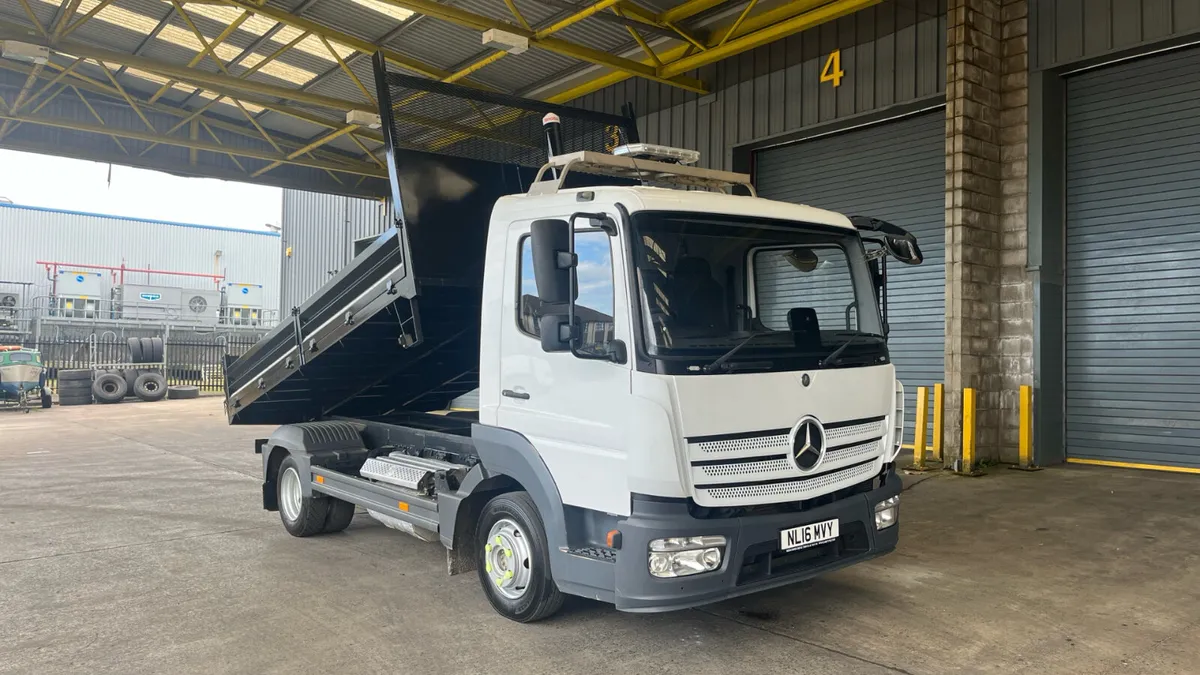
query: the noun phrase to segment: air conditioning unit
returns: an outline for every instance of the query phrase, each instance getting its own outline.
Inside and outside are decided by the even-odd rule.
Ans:
[[[182,300],[183,308],[181,321],[210,325],[216,325],[220,319],[222,294],[219,290],[198,290],[184,289],[182,293]]]
[[[16,328],[17,315],[18,309],[21,305],[20,297],[17,293],[11,292],[0,291],[0,330],[12,330]]]

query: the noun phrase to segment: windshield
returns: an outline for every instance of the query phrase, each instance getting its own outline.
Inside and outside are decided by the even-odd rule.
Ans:
[[[796,222],[691,213],[643,212],[633,215],[636,272],[645,352],[661,361],[659,371],[674,373],[712,372],[715,359],[724,372],[751,370],[785,370],[872,365],[888,360],[871,277],[862,243],[856,232]],[[833,354],[832,363],[822,363]]]

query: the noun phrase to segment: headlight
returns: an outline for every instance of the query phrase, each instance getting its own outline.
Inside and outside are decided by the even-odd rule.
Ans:
[[[652,540],[649,545],[649,569],[652,576],[660,578],[670,578],[688,576],[718,569],[721,565],[724,549],[727,543],[726,538],[722,536],[698,536],[696,537],[676,537]]]
[[[897,495],[882,501],[875,506],[875,525],[877,530],[882,530],[892,526],[897,522],[898,516],[898,506],[900,497]]]

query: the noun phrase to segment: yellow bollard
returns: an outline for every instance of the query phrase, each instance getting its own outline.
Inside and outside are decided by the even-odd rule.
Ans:
[[[976,395],[974,388],[963,388],[963,419],[961,464],[958,472],[965,475],[978,475],[975,466],[976,462],[975,447],[976,438],[975,433]]]
[[[1012,468],[1029,471],[1036,471],[1040,469],[1034,462],[1032,448],[1032,387],[1028,385],[1022,385],[1020,389],[1019,410],[1019,464]]]
[[[927,414],[928,410],[928,391],[926,387],[920,386],[916,388],[916,405],[914,431],[914,461],[913,468],[917,470],[925,470]]]
[[[936,461],[941,462],[943,461],[943,399],[943,383],[935,383],[933,391],[933,440],[932,449]]]

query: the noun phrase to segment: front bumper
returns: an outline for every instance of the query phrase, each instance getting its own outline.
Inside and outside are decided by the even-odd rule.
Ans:
[[[899,523],[879,532],[874,529],[874,505],[901,492],[900,480],[894,472],[888,472],[882,487],[803,512],[720,519],[698,519],[691,516],[685,502],[635,499],[630,517],[621,522],[622,548],[616,563],[615,606],[622,611],[653,612],[688,608],[790,584],[883,555],[894,550],[898,540]],[[649,542],[655,538],[722,535],[729,541],[719,570],[689,577],[662,579],[649,574],[647,555]],[[782,552],[779,545],[780,530],[838,518],[841,535],[833,542],[789,553]]]

